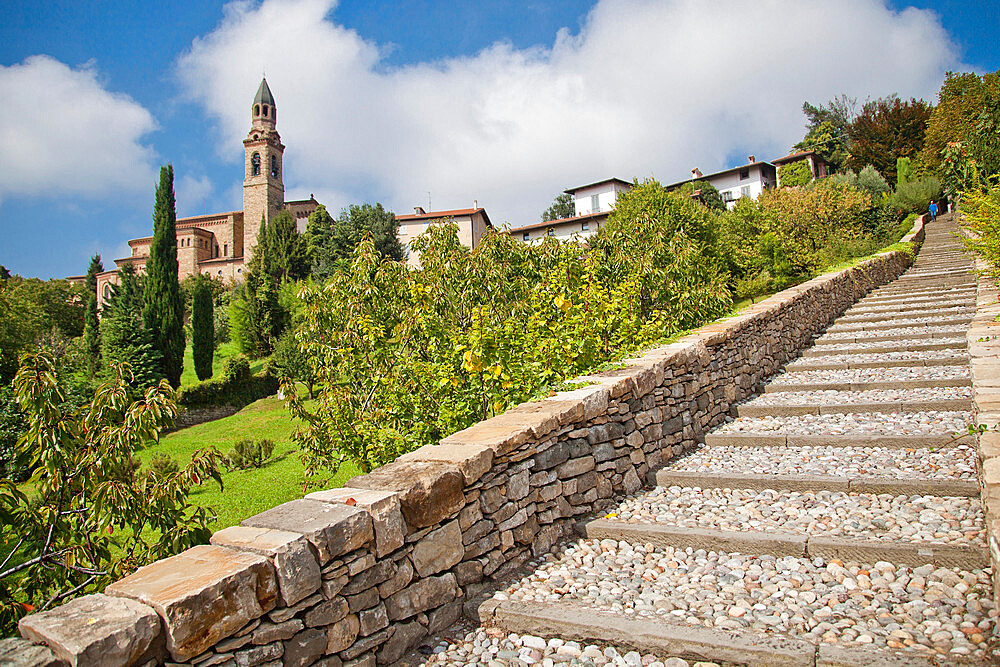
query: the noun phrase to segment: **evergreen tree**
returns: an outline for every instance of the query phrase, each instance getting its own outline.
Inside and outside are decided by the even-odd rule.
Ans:
[[[283,209],[262,227],[262,234],[259,238],[257,254],[266,255],[269,272],[277,284],[303,279],[309,272],[309,265],[306,239],[297,232],[295,217],[288,211]]]
[[[179,387],[182,370],[185,341],[183,326],[183,305],[178,278],[175,199],[173,188],[173,170],[171,165],[165,165],[160,172],[160,182],[157,189],[153,217],[154,234],[146,267],[146,276],[144,283],[142,320],[156,350],[161,354],[163,373],[174,388]]]
[[[259,243],[246,271],[241,295],[231,303],[231,324],[234,337],[242,352],[256,358],[267,356],[272,352],[274,343],[280,334],[285,317],[278,301],[278,291],[275,278],[272,273],[265,243]],[[265,239],[267,225],[262,215],[258,239]]]
[[[213,374],[212,367],[214,348],[214,317],[211,285],[209,280],[206,276],[199,274],[192,287],[192,303],[191,314],[192,336],[192,349],[195,371],[199,380],[209,379]]]
[[[86,307],[84,319],[84,333],[86,349],[91,361],[92,369],[98,369],[100,361],[100,349],[101,343],[100,338],[98,314],[97,275],[104,270],[100,254],[96,254],[91,260],[85,279],[86,297]]]
[[[310,273],[318,277],[325,277],[329,272],[325,265],[325,251],[328,238],[332,231],[334,221],[324,205],[318,205],[316,209],[309,215],[305,231],[303,235],[306,248],[306,255],[309,266]]]
[[[104,315],[100,323],[101,356],[108,368],[115,362],[127,362],[131,367],[133,378],[130,384],[141,390],[154,384],[164,377],[162,370],[162,354],[155,347],[149,332],[143,327],[142,310],[144,299],[144,281],[132,264],[126,264],[119,272],[120,284],[112,289],[111,295],[105,304]]]

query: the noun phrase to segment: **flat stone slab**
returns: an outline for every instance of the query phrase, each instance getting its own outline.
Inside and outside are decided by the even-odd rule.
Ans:
[[[922,401],[905,401],[811,405],[805,404],[752,405],[746,404],[737,407],[737,416],[744,417],[811,415],[855,413],[888,413],[942,411],[966,411],[972,408],[972,398],[957,398]]]
[[[200,654],[276,606],[278,589],[273,566],[265,556],[211,545],[200,545],[169,558],[155,562],[105,588],[108,595],[137,600],[155,609],[163,621],[166,631],[167,649],[176,661],[185,661]]]
[[[112,597],[101,593],[78,598],[58,607],[22,618],[18,625],[21,636],[32,641],[44,644],[61,660],[73,666],[108,665],[136,665],[151,660],[161,661],[165,656],[163,635],[160,618],[152,608],[135,600]],[[7,664],[0,654],[0,663]]]
[[[249,518],[241,522],[242,526],[272,529],[300,533],[316,547],[322,565],[375,539],[371,516],[365,510],[345,504],[326,503],[308,499],[300,499],[288,502]]]
[[[5,639],[0,639],[0,665],[7,667],[64,667],[68,664],[64,660],[57,658],[49,648],[18,637],[13,637]]]
[[[490,607],[488,624],[512,632],[591,643],[604,643],[635,648],[640,651],[680,657],[690,661],[707,661],[738,664],[768,665],[778,667],[812,667],[815,663],[816,648],[808,642],[778,635],[746,634],[686,625],[676,625],[657,620],[646,620],[601,613],[581,604],[570,602],[529,604],[505,601]]]
[[[973,386],[971,378],[930,378],[928,379],[920,379],[885,381],[855,382],[797,383],[769,384],[765,386],[765,393],[782,393],[787,392],[828,390],[843,391],[860,391],[890,389],[902,389]]]
[[[274,563],[282,605],[288,607],[304,599],[320,588],[321,580],[321,572],[315,549],[302,534],[272,529],[241,526],[233,526],[217,532],[210,539],[210,544],[253,552],[268,557]]]
[[[753,433],[716,434],[710,433],[705,436],[705,445],[710,446],[783,446],[850,446],[898,448],[932,447],[939,448],[974,442],[972,436],[965,435],[957,436],[950,434],[877,435],[860,435],[856,434],[834,435],[824,435]]]

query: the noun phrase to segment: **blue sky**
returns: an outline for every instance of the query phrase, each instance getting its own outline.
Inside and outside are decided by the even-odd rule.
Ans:
[[[562,189],[611,176],[679,180],[694,166],[710,171],[741,161],[748,152],[768,159],[782,154],[802,133],[801,101],[821,102],[844,92],[863,98],[891,93],[932,99],[946,69],[1000,70],[1000,11],[994,2],[760,0],[749,14],[740,2],[632,0],[450,3],[425,1],[269,0],[262,2],[7,2],[0,9],[0,94],[7,108],[0,150],[11,162],[0,173],[0,263],[23,275],[55,277],[83,273],[90,255],[100,251],[107,266],[126,251],[125,240],[149,234],[153,187],[157,166],[168,161],[176,167],[179,215],[241,209],[242,139],[249,126],[249,103],[265,68],[279,108],[279,126],[285,145],[286,198],[315,196],[334,210],[358,201],[381,201],[400,212],[429,202],[437,209],[485,205],[495,223],[530,224]]]

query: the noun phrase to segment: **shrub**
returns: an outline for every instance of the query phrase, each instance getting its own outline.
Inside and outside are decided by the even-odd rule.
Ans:
[[[222,380],[227,383],[236,383],[245,382],[249,380],[251,376],[249,360],[244,354],[239,354],[227,359],[224,363],[222,374]]]
[[[906,213],[916,213],[921,214],[927,211],[930,201],[940,199],[942,195],[942,187],[940,181],[935,176],[928,176],[923,178],[906,182],[898,186],[896,192],[892,198],[893,203],[901,210]]]
[[[278,388],[278,381],[266,373],[248,376],[245,380],[228,381],[224,379],[212,379],[180,388],[177,393],[177,404],[188,408],[229,405],[241,407],[260,399],[275,394]]]
[[[272,440],[266,439],[255,440],[247,438],[239,440],[235,443],[232,450],[227,457],[227,466],[234,470],[241,470],[263,467],[271,456],[276,445]]]
[[[964,226],[975,233],[975,238],[965,240],[965,245],[988,263],[990,272],[994,279],[1000,279],[1000,185],[994,185],[984,192],[976,190],[963,192],[961,199],[960,209],[963,215]]]
[[[814,179],[807,160],[799,160],[781,166],[778,171],[779,175],[779,179],[783,187],[789,187],[804,186]]]
[[[11,385],[2,385],[0,389],[0,477],[10,479],[16,482],[22,482],[31,474],[31,454],[17,448],[17,440],[28,430],[28,419],[19,408]]]
[[[279,379],[289,379],[296,382],[301,382],[306,385],[309,397],[312,398],[315,378],[305,353],[301,351],[292,330],[288,330],[278,339],[271,357],[267,361],[265,366],[269,374]]]
[[[170,456],[163,452],[155,452],[151,458],[149,464],[149,474],[157,481],[162,481],[177,473],[180,469],[178,463]]]
[[[229,314],[227,308],[214,308],[213,312],[214,328],[214,340],[216,349],[223,344],[231,341],[231,337],[229,319]]]

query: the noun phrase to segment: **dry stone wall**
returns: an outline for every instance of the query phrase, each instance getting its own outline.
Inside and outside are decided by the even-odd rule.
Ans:
[[[639,489],[650,472],[691,446],[810,341],[814,335],[870,289],[897,277],[911,262],[905,253],[891,252],[844,271],[823,275],[752,306],[736,317],[708,325],[683,338],[626,361],[623,368],[578,379],[587,386],[516,407],[349,482],[345,488],[317,492],[262,513],[214,534],[210,543],[145,567],[108,587],[104,594],[80,598],[58,608],[21,619],[21,636],[52,649],[44,655],[72,664],[92,664],[87,657],[114,646],[114,664],[188,663],[201,666],[304,665],[345,666],[391,664],[428,635],[441,631],[459,618],[465,605],[474,612],[477,597],[530,559],[546,552],[583,516],[605,508],[617,496]],[[9,640],[0,651],[29,653],[25,640]],[[922,240],[920,224],[907,240]]]

